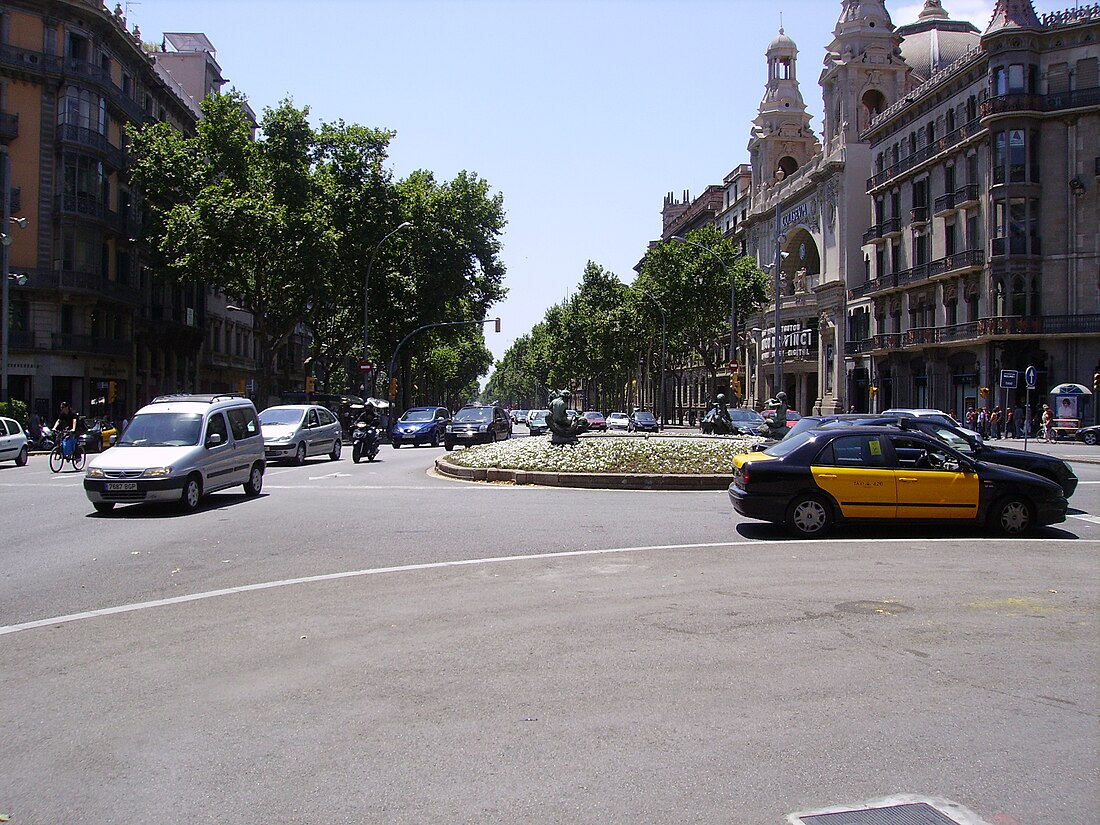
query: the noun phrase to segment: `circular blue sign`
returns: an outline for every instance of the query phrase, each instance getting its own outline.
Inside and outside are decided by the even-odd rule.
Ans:
[[[1030,389],[1034,389],[1037,385],[1037,369],[1033,366],[1028,366],[1025,370],[1024,374],[1026,386]]]

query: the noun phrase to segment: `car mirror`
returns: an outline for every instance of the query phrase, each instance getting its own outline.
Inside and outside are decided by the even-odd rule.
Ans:
[[[750,450],[752,452],[762,452],[766,450],[766,445],[762,443],[758,442],[751,445]]]
[[[212,433],[207,436],[206,445],[208,448],[218,446],[223,442],[223,436],[219,433]]]
[[[977,467],[975,462],[967,458],[964,457],[960,459],[958,468],[960,472],[973,473],[977,471]]]

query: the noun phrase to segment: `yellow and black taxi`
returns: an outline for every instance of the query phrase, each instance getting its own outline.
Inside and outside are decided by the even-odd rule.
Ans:
[[[984,524],[1001,535],[1016,536],[1038,526],[1064,522],[1068,504],[1060,485],[1027,471],[977,461],[924,434],[884,426],[810,430],[781,441],[763,451],[736,456],[729,496],[735,510],[746,517],[783,524],[798,537],[825,536],[837,522],[861,520]]]

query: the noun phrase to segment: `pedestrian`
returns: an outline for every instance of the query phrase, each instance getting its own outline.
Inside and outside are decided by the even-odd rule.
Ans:
[[[1044,403],[1041,419],[1041,433],[1045,443],[1055,443],[1053,424],[1053,414],[1049,406]]]
[[[689,420],[689,426],[693,428],[696,426],[696,414],[694,408],[689,410],[688,422]]]
[[[1005,430],[1005,434],[1007,438],[1016,438],[1016,424],[1014,411],[1011,407],[1006,411]]]
[[[994,407],[991,413],[989,421],[990,433],[990,437],[995,440],[1001,440],[1001,412],[999,407]]]
[[[965,419],[967,428],[973,430],[977,430],[977,411],[972,407],[967,410],[965,414]]]
[[[989,435],[989,418],[987,410],[984,406],[978,411],[977,420],[977,431],[986,439]]]

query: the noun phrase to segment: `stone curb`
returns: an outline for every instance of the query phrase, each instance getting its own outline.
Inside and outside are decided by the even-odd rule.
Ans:
[[[632,474],[620,473],[574,473],[540,472],[494,468],[471,468],[458,466],[441,457],[435,460],[435,468],[441,475],[465,481],[593,489],[696,491],[726,490],[733,480],[733,474],[685,475]]]

